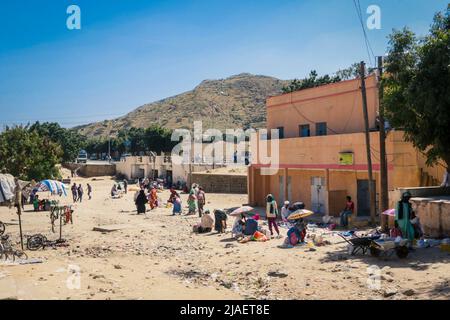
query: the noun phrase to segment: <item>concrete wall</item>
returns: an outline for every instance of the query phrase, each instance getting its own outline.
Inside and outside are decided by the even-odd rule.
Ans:
[[[116,175],[116,165],[114,164],[103,164],[99,165],[89,164],[64,164],[64,167],[70,170],[77,170],[77,174],[84,177],[93,177],[108,176],[112,176]],[[65,178],[67,177],[62,177]]]
[[[316,135],[315,128],[315,124],[321,122],[327,122],[328,127],[333,130],[328,130],[329,135],[347,133],[364,132],[364,122],[360,84],[360,80],[356,79],[299,91],[274,97],[270,97],[267,101],[267,129],[274,129],[280,127],[284,127],[285,135],[288,138],[299,137],[299,125],[309,124],[312,136]],[[369,118],[370,127],[375,128],[376,112],[378,108],[378,94],[375,75],[371,75],[366,81]]]
[[[205,192],[210,193],[218,193],[241,194],[247,194],[247,175],[230,175],[199,173],[192,173],[192,182],[198,184],[204,188]]]
[[[432,198],[413,198],[411,201],[413,208],[420,219],[425,235],[429,237],[437,238],[450,237],[450,197],[436,197]]]

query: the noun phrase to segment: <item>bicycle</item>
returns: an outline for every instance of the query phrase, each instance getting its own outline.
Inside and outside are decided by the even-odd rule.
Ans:
[[[67,246],[67,241],[64,239],[60,239],[52,241],[48,240],[44,235],[40,234],[36,234],[27,238],[27,249],[31,251],[36,251],[42,248],[44,251],[46,247],[52,247],[54,250],[58,247],[62,247]]]
[[[0,246],[0,259],[7,261],[11,256],[13,263],[17,257],[19,259],[22,260],[27,260],[28,258],[27,254],[25,252],[18,250],[14,249],[10,240],[9,241],[9,236],[3,236],[1,237]]]

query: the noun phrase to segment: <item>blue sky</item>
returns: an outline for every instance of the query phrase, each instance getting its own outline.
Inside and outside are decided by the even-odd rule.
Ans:
[[[301,78],[314,68],[320,73],[332,73],[355,62],[368,59],[361,29],[352,0],[166,0],[162,1],[138,0],[17,0],[0,3],[0,126],[31,121],[57,121],[67,127],[120,116],[141,105],[190,90],[205,79],[218,79],[244,72],[267,75],[284,79]],[[364,12],[371,3],[380,6],[382,11],[382,29],[368,31],[368,36],[376,56],[384,54],[387,43],[386,37],[393,29],[408,26],[420,35],[426,33],[435,12],[446,8],[448,0],[360,0],[365,20],[369,16]],[[66,26],[66,8],[74,3],[81,8],[82,30],[68,30]]]

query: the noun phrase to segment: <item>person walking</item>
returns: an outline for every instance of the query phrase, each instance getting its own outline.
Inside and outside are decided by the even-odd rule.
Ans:
[[[87,189],[89,200],[93,199],[92,198],[92,187],[88,182],[87,187]]]
[[[269,226],[269,228],[272,238],[274,234],[273,231],[273,227],[277,233],[277,238],[281,237],[280,236],[280,233],[276,221],[278,214],[278,208],[277,203],[274,198],[272,194],[269,194],[266,199],[267,199],[266,208],[266,214]]]
[[[199,217],[201,218],[203,214],[204,210],[204,206],[206,203],[206,195],[202,187],[200,186],[198,191],[197,194],[197,198]]]
[[[73,199],[74,204],[76,201],[77,203],[78,195],[78,189],[76,183],[74,183],[71,188]]]
[[[137,214],[145,214],[146,212],[146,208],[147,198],[144,189],[141,189],[135,201],[135,202],[137,209]]]
[[[157,191],[155,187],[152,187],[148,196],[148,201],[150,205],[151,209],[152,210],[158,207],[158,200]]]
[[[83,194],[84,193],[83,188],[81,184],[80,183],[77,190],[78,192],[78,199],[80,203],[82,202]]]
[[[197,199],[195,189],[196,188],[192,188],[189,194],[187,202],[188,204],[188,215],[195,215],[195,214],[197,210]]]
[[[123,180],[124,188],[124,193],[127,194],[128,183],[126,179]]]

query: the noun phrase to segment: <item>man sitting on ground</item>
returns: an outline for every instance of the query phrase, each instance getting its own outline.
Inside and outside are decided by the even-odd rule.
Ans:
[[[210,211],[208,210],[206,210],[203,215],[202,215],[200,224],[196,225],[193,227],[193,231],[196,233],[208,233],[212,231],[212,229],[214,222],[213,218],[210,215]]]

